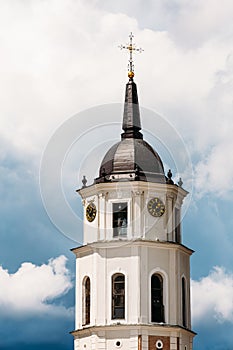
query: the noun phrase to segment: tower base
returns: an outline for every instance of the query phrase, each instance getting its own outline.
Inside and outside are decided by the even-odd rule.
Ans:
[[[196,334],[194,332],[179,326],[163,325],[117,325],[105,326],[101,326],[85,327],[84,329],[71,332],[74,337],[74,350],[112,350],[116,349],[127,350],[161,350],[192,350],[193,338]]]

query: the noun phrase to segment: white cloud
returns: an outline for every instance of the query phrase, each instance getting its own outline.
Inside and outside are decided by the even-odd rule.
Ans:
[[[195,323],[201,320],[205,319],[206,323],[207,321],[214,318],[221,322],[228,321],[233,322],[233,273],[225,271],[225,269],[221,267],[216,266],[212,270],[207,277],[203,277],[198,281],[191,281],[192,297],[192,316]]]
[[[231,0],[223,0],[220,5],[219,0],[205,0],[207,1],[198,0],[194,1],[190,0],[156,0],[158,1],[148,0],[146,4],[143,0],[136,0],[133,7],[130,1],[121,0],[117,1],[111,0],[91,0],[99,7],[103,8],[107,11],[112,11],[116,13],[127,13],[128,16],[132,16],[136,18],[141,28],[148,28],[154,30],[165,30],[169,31],[176,42],[185,47],[192,47],[201,46],[204,42],[217,37],[224,37],[226,32],[230,32],[229,22],[231,21],[233,10],[233,5]]]
[[[1,286],[0,291],[0,309],[8,313],[14,312],[27,313],[32,313],[36,312],[45,313],[62,313],[65,315],[69,315],[71,311],[62,306],[57,306],[52,304],[56,298],[66,294],[72,287],[71,277],[66,265],[67,258],[63,255],[49,260],[48,264],[37,266],[29,262],[24,262],[15,273],[11,274],[0,266],[0,281]]]
[[[99,104],[123,101],[124,85],[126,80],[127,54],[117,49],[118,44],[126,42],[129,31],[135,32],[135,40],[146,51],[135,59],[136,74],[139,90],[139,98],[142,105],[159,111],[176,125],[190,147],[190,151],[198,160],[196,189],[202,194],[209,192],[223,196],[232,186],[233,171],[230,164],[226,177],[231,180],[223,181],[224,172],[219,176],[212,175],[219,173],[219,163],[225,163],[226,153],[223,152],[226,140],[230,140],[233,128],[231,115],[232,105],[232,66],[233,25],[231,20],[233,9],[232,1],[225,0],[220,5],[217,0],[179,1],[148,1],[146,8],[143,1],[138,1],[134,4],[133,11],[129,1],[116,2],[106,1],[102,4],[98,1],[51,0],[27,2],[17,1],[11,2],[2,2],[0,14],[1,30],[0,44],[2,53],[1,58],[0,107],[2,135],[24,152],[40,154],[50,136],[63,120],[83,109]],[[209,172],[209,185],[198,175]]]
[[[199,124],[199,151],[202,151],[200,159],[197,163],[195,169],[195,186],[199,196],[211,193],[219,197],[228,198],[232,197],[233,181],[233,160],[232,156],[233,142],[232,136],[233,128],[232,110],[233,104],[232,92],[233,86],[233,56],[231,53],[226,60],[225,68],[216,72],[215,83],[210,91],[207,99],[205,102],[203,111],[205,121]]]
[[[121,32],[128,33],[128,26],[136,28],[136,21],[125,16],[102,12],[89,6],[87,2],[70,0],[66,1],[60,0],[56,1],[48,0],[42,2],[36,1],[29,3],[16,0],[13,4],[8,3],[2,6],[0,13],[1,31],[0,45],[2,54],[0,68],[1,78],[0,87],[2,128],[5,136],[21,149],[28,152],[40,152],[52,132],[64,120],[84,108],[116,99],[116,90],[121,97],[122,91],[112,83],[112,89],[104,88],[109,85],[109,80],[114,81],[118,76],[115,63],[120,59],[122,60],[122,67],[126,67],[127,57],[121,54],[117,47],[122,35],[119,30],[119,22],[121,22]]]
[[[229,24],[231,20],[233,12],[233,5],[231,0],[223,0],[221,5],[218,0],[205,0],[207,1],[198,0],[194,2],[191,0],[175,1],[177,5],[177,9],[171,15],[173,20],[168,29],[173,30],[175,38],[179,43],[187,47],[200,47],[207,41],[226,38],[226,33],[232,33]],[[172,23],[174,28],[170,28]]]
[[[201,197],[207,194],[212,193],[219,197],[230,198],[232,197],[233,185],[233,156],[232,158],[233,140],[231,139],[229,140],[225,140],[220,143],[212,148],[210,152],[205,159],[199,162],[195,168],[195,181],[196,193],[197,197]]]

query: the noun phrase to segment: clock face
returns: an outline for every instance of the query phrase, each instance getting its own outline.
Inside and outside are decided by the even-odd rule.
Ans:
[[[147,207],[150,214],[155,217],[160,217],[164,214],[165,210],[165,206],[164,204],[159,198],[155,197],[156,198],[151,199],[148,203]]]
[[[96,216],[97,210],[95,204],[91,202],[86,208],[86,217],[89,222],[95,221],[94,220]]]

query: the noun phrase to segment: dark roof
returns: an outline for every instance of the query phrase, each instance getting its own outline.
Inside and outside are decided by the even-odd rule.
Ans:
[[[164,172],[163,164],[158,154],[147,142],[143,140],[143,136],[140,131],[141,127],[139,106],[138,102],[137,87],[132,78],[126,85],[126,88],[123,121],[122,128],[124,132],[121,135],[121,141],[111,147],[109,151],[106,154],[101,164],[99,172],[99,177],[95,179],[95,183],[112,181],[133,180],[149,181],[162,183],[166,182],[166,178]]]
[[[140,132],[141,128],[140,115],[139,106],[138,102],[137,87],[133,80],[129,80],[129,81],[126,85],[124,111],[122,128],[125,132],[121,135],[123,139],[124,138],[138,138],[142,139],[143,137],[141,133]]]

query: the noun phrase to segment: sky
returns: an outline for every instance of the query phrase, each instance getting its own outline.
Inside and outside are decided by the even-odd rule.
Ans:
[[[69,332],[74,329],[74,296],[75,258],[69,250],[82,242],[82,221],[81,202],[75,191],[81,184],[81,178],[85,173],[90,184],[97,173],[102,158],[108,148],[119,138],[125,85],[127,81],[127,54],[117,47],[128,42],[128,34],[133,31],[136,44],[144,49],[143,53],[135,55],[135,79],[138,89],[145,138],[157,149],[167,169],[171,166],[175,180],[182,174],[184,185],[190,192],[183,218],[183,243],[196,251],[191,260],[192,294],[192,327],[198,334],[194,342],[194,350],[229,350],[233,348],[233,216],[233,137],[232,95],[233,81],[233,2],[229,0],[146,0],[117,0],[0,0],[0,174],[0,197],[0,348],[10,350],[14,348],[23,349],[67,350],[73,348],[73,340]],[[174,134],[179,140],[180,147],[174,149]]]

